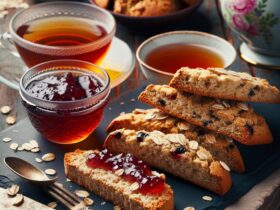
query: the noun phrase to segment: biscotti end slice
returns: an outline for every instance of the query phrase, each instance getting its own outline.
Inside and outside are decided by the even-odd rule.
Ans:
[[[251,76],[247,73],[221,69],[222,68],[216,68],[202,69],[200,68],[192,69],[185,67],[178,70],[171,81],[169,85],[179,90],[199,95],[218,98],[225,99],[241,101],[261,102],[274,103],[280,103],[280,92],[278,88],[269,84],[267,80]]]
[[[107,129],[108,133],[122,128],[139,131],[142,130],[149,131],[153,131],[158,130],[166,134],[171,133],[180,133],[184,134],[186,138],[192,140],[196,140],[205,148],[211,153],[216,160],[221,160],[225,162],[230,168],[232,170],[236,172],[241,173],[245,171],[244,162],[239,150],[235,144],[234,144],[232,139],[226,137],[201,128],[201,127],[190,124],[185,121],[180,119],[164,113],[157,109],[135,109],[132,113],[128,113],[122,114],[116,118],[112,120]]]
[[[236,140],[243,144],[249,145],[266,144],[271,143],[273,139],[269,128],[264,118],[254,112],[253,108],[244,103],[234,101],[224,100],[200,96],[178,91],[178,90],[167,85],[150,85],[139,95],[139,100],[155,107],[166,113],[187,121],[192,124],[206,128],[220,134],[227,136]]]
[[[123,209],[130,210],[174,210],[174,203],[173,192],[170,186],[165,183],[163,192],[159,195],[144,195],[140,193],[134,192],[130,187],[132,183],[128,182],[121,177],[112,172],[97,168],[92,168],[87,166],[86,163],[88,155],[92,153],[98,151],[87,151],[77,150],[73,152],[66,153],[64,159],[65,173],[68,178],[72,181],[82,186],[100,196],[106,200],[110,201],[117,205],[120,205]]]
[[[137,131],[121,129],[110,133],[104,143],[104,147],[113,152],[114,153],[118,153],[123,152],[130,153],[146,162],[150,165],[168,172],[174,175],[182,178],[195,184],[223,196],[227,192],[228,192],[232,184],[231,176],[226,169],[230,170],[227,165],[213,159],[211,153],[201,146],[195,141],[190,141],[185,138],[183,134],[164,134],[158,131],[149,132],[145,131]]]

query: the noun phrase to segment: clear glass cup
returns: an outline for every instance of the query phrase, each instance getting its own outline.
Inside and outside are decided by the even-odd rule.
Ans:
[[[103,69],[93,64],[87,62],[76,60],[69,60],[58,60],[46,62],[33,67],[22,76],[20,83],[20,94],[22,102],[26,109],[30,120],[32,124],[44,137],[53,142],[60,144],[70,144],[82,141],[86,138],[96,129],[100,122],[103,115],[103,111],[109,100],[110,88],[110,80],[107,72]],[[31,82],[37,80],[50,76],[65,73],[69,73],[81,75],[91,75],[98,79],[103,85],[101,91],[95,95],[83,99],[71,101],[51,101],[37,98],[30,94],[26,89]]]
[[[51,2],[34,5],[29,8],[20,11],[14,15],[10,22],[9,28],[9,32],[4,33],[1,37],[1,44],[8,50],[14,54],[18,53],[29,68],[43,62],[58,59],[75,59],[82,60],[97,64],[105,57],[116,30],[116,24],[114,18],[110,13],[103,9],[91,4],[76,2],[62,2]],[[95,41],[89,43],[69,46],[51,46],[35,43],[22,38],[17,32],[20,27],[31,21],[50,18],[51,17],[61,17],[82,18],[82,19],[95,21],[103,27],[107,33],[106,35]],[[16,51],[14,46],[14,45],[16,46]]]

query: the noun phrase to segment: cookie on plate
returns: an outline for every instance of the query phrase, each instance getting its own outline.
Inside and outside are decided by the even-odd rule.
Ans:
[[[200,145],[208,150],[213,156],[217,160],[221,160],[227,164],[232,170],[239,173],[244,172],[245,168],[242,157],[238,148],[234,143],[232,139],[212,132],[208,130],[202,128],[198,126],[193,125],[185,121],[180,119],[164,113],[157,109],[136,109],[131,113],[122,114],[113,120],[110,124],[107,129],[108,133],[122,128],[134,130],[139,131],[139,130],[152,131],[158,130],[166,134],[170,133],[174,133],[176,134],[180,133],[184,135],[187,139],[192,140],[196,140]]]
[[[171,81],[169,85],[181,91],[185,91],[187,92],[204,96],[233,100],[242,101],[260,102],[275,103],[280,103],[280,92],[278,88],[269,84],[267,80],[255,77],[252,76],[246,73],[237,72],[218,68],[201,69],[201,68],[192,69],[185,67],[178,70]]]
[[[271,143],[273,139],[269,128],[264,118],[253,111],[253,108],[244,103],[234,101],[224,100],[200,96],[178,91],[178,90],[167,85],[150,85],[139,95],[139,100],[155,107],[166,113],[184,120],[192,124],[206,128],[220,134],[227,136],[236,140],[243,144],[249,145],[264,144]]]

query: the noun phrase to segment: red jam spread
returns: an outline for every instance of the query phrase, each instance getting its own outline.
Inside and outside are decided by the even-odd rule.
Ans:
[[[27,87],[26,90],[34,97],[45,100],[52,101],[72,101],[81,99],[88,98],[95,95],[100,92],[103,88],[103,84],[95,77],[91,75],[81,74],[83,75],[74,75],[71,73],[60,73],[62,74],[51,75],[41,78],[37,80],[33,80]]]
[[[164,187],[164,180],[154,175],[147,164],[143,161],[138,159],[139,158],[134,157],[130,154],[122,154],[114,155],[111,153],[109,153],[106,148],[98,153],[93,153],[88,156],[87,163],[88,166],[94,168],[100,168],[106,170],[112,171],[114,172],[122,168],[124,171],[121,176],[126,180],[131,183],[136,182],[139,184],[139,188],[135,191],[145,194],[159,194],[163,191]]]

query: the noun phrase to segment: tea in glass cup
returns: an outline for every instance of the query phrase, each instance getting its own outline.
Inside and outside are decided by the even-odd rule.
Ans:
[[[110,80],[107,72],[100,67],[90,63],[82,61],[65,59],[61,60],[49,61],[35,66],[26,72],[23,76],[20,83],[20,94],[23,104],[27,110],[28,116],[33,126],[47,139],[53,142],[61,144],[70,144],[82,141],[86,138],[96,129],[100,122],[103,115],[103,111],[109,100],[110,88]]]
[[[46,61],[61,59],[76,59],[98,64],[101,62],[109,48],[116,29],[115,21],[111,14],[105,10],[90,4],[75,2],[50,2],[48,3],[38,4],[17,13],[12,19],[10,23],[10,33],[13,40],[20,55],[28,67],[30,67]]]

